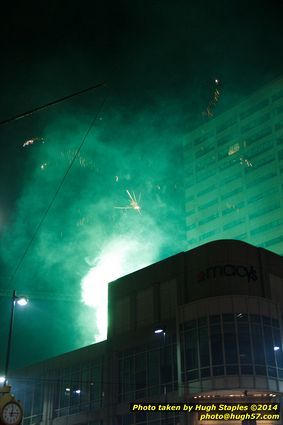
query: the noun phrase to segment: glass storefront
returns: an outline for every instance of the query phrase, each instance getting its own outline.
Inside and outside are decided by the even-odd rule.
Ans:
[[[203,378],[222,375],[262,375],[274,378],[283,378],[283,358],[279,320],[265,316],[244,313],[240,313],[211,315],[188,321],[180,326],[182,369],[182,381],[199,380]]]
[[[159,335],[156,337],[160,340],[153,346],[145,347],[140,347],[135,350],[121,352],[119,359],[119,401],[131,401],[160,394],[168,393],[177,390],[177,375],[176,352],[176,340],[175,336],[167,336]]]

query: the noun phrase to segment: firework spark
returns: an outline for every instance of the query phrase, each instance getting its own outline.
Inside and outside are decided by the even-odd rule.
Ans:
[[[26,147],[32,145],[37,142],[38,142],[42,141],[40,142],[44,143],[44,141],[42,137],[36,137],[25,141],[23,145],[22,146],[22,147]]]
[[[215,79],[214,82],[214,86],[212,94],[209,102],[205,112],[203,113],[208,117],[212,117],[214,114],[214,108],[218,101],[220,96],[220,90],[219,86],[220,84],[218,79]]]
[[[128,209],[132,209],[136,210],[140,215],[141,213],[141,207],[139,204],[141,196],[142,195],[139,195],[139,199],[137,200],[134,192],[131,194],[129,190],[127,188],[126,192],[129,198],[130,204],[130,205],[122,207],[116,206],[113,208],[120,209],[124,209],[124,210]]]
[[[253,167],[253,165],[251,161],[245,158],[242,158],[241,156],[240,160],[240,164],[246,167]]]

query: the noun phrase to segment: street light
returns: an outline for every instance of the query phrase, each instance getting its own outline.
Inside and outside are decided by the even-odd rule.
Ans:
[[[162,328],[164,327],[158,326],[154,329],[154,333],[156,334],[165,333],[164,329]]]
[[[13,331],[14,313],[15,305],[16,303],[22,306],[24,306],[28,303],[28,299],[26,297],[22,296],[17,296],[15,290],[13,290],[11,306],[10,324],[9,331],[8,341],[6,355],[5,371],[4,378],[4,385],[5,387],[7,383],[7,379],[9,368],[10,359],[11,347],[12,335]]]
[[[165,398],[165,402],[167,402],[167,396],[166,377],[166,373],[164,373],[164,369],[166,368],[166,355],[165,351],[166,343],[166,332],[165,328],[161,325],[156,325],[154,329],[154,334],[157,335],[163,335],[162,342],[162,344],[160,344],[160,351],[161,373],[160,377],[161,379],[161,383],[163,387],[163,394]]]

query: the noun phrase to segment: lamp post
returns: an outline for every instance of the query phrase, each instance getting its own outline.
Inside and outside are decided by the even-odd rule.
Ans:
[[[166,364],[166,355],[165,351],[166,343],[166,332],[164,328],[164,327],[159,325],[155,327],[154,332],[157,335],[162,335],[162,345],[160,345],[161,353],[160,359],[161,363],[161,381],[163,385],[163,389],[164,401],[167,402],[167,394],[166,379],[166,375],[164,371]]]
[[[11,347],[13,329],[14,315],[15,305],[16,303],[22,306],[26,305],[28,302],[27,298],[22,296],[17,296],[15,290],[13,290],[11,306],[10,322],[8,339],[6,355],[5,369],[4,380],[4,385],[5,387],[7,383],[7,379],[9,368],[10,359]]]

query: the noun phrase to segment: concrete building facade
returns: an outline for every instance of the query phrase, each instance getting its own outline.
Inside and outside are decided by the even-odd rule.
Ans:
[[[218,239],[238,239],[265,248],[281,255],[283,254],[283,118],[283,78],[263,88],[230,110],[211,119],[185,137],[184,142],[186,216],[187,250],[207,242]]]

